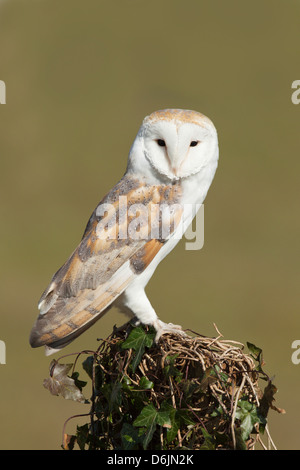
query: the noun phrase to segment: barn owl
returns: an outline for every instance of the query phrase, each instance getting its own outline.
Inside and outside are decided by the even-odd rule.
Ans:
[[[153,326],[157,332],[156,341],[163,333],[172,332],[181,334],[183,330],[179,325],[167,324],[160,320],[145,293],[145,288],[158,265],[177,244],[195,215],[194,206],[202,204],[214,177],[218,162],[218,144],[217,131],[209,118],[195,111],[175,109],[167,109],[154,112],[144,119],[130,150],[125,174],[98,205],[89,220],[80,243],[65,263],[54,275],[49,285],[42,295],[39,304],[39,315],[31,331],[30,342],[32,347],[45,346],[46,355],[52,354],[67,345],[92,325],[114,305],[126,314],[136,317],[139,322]],[[167,215],[162,212],[163,207]]]

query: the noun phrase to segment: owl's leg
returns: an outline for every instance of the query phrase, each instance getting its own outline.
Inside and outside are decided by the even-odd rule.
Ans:
[[[139,321],[144,324],[152,325],[158,318],[156,313],[146,295],[144,289],[138,288],[133,289],[128,287],[123,293],[117,300],[115,304],[124,314],[136,316]]]
[[[157,333],[155,339],[157,343],[159,339],[163,334],[175,334],[183,336],[186,336],[186,334],[182,329],[181,325],[175,325],[171,323],[165,323],[159,319],[149,300],[146,295],[145,291],[142,289],[129,290],[127,289],[118,300],[119,300],[117,306],[125,313],[132,312],[132,314],[136,316],[139,321],[140,322],[147,325],[152,325],[155,329]]]

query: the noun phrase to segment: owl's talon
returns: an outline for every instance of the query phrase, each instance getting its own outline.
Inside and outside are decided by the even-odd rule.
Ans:
[[[157,343],[162,335],[167,334],[173,334],[183,336],[187,336],[187,335],[180,325],[176,325],[172,323],[165,323],[160,320],[156,320],[153,324],[153,325],[156,330],[155,343]]]

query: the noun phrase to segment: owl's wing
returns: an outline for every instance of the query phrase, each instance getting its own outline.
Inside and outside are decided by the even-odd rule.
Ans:
[[[161,236],[164,222],[158,212],[161,204],[172,205],[173,224],[170,231],[171,237],[182,216],[181,206],[175,202],[179,199],[180,188],[176,186],[147,186],[126,175],[100,203],[89,220],[81,242],[67,261],[54,275],[50,284],[41,297],[39,304],[40,313],[31,331],[30,343],[33,348],[46,345],[52,348],[61,348],[73,340],[102,316],[115,300],[126,288],[134,278],[144,271],[160,250],[167,238]],[[156,213],[157,217],[151,217],[156,223],[149,224],[148,215]],[[157,236],[152,237],[153,229]],[[139,232],[134,230],[138,224]]]

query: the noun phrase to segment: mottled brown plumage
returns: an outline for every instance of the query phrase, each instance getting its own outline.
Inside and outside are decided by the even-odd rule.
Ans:
[[[40,300],[41,312],[31,332],[30,342],[33,347],[51,344],[53,348],[60,345],[61,340],[65,343],[79,335],[88,326],[98,319],[99,315],[110,306],[113,301],[123,292],[134,276],[138,275],[144,271],[158,252],[164,243],[161,234],[163,230],[163,222],[159,208],[163,205],[169,206],[178,203],[180,195],[180,184],[157,186],[146,185],[128,175],[123,177],[120,181],[99,204],[93,213],[87,225],[81,242],[67,261],[54,275],[50,284],[43,294]],[[119,238],[119,233],[125,234],[125,224],[127,228],[134,219],[129,210],[135,204],[143,204],[147,209],[147,215],[153,217],[157,224],[156,228],[142,219],[140,239]],[[103,204],[108,204],[115,209],[105,217],[97,215],[97,209]],[[120,219],[120,195],[128,200],[127,211]],[[179,205],[171,227],[171,233],[179,223],[181,215],[181,209]],[[122,266],[129,261],[130,276],[122,277]],[[156,240],[152,238],[150,229],[158,231],[159,236]],[[108,237],[114,229],[113,238]],[[101,221],[106,222],[101,227]]]

